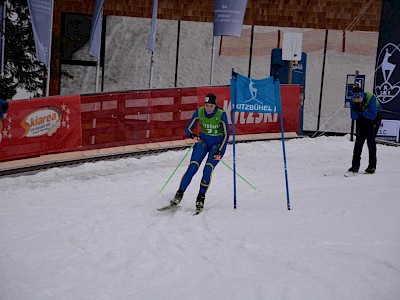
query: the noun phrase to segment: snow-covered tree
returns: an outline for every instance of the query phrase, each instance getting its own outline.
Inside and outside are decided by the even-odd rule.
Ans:
[[[5,37],[4,70],[4,76],[1,80],[0,93],[4,95],[9,99],[13,97],[17,92],[17,88],[24,89],[31,93],[37,93],[43,90],[43,77],[46,73],[45,66],[36,60],[36,54],[32,28],[29,13],[27,0],[15,0],[8,1],[6,21],[6,26],[4,31],[1,27]]]

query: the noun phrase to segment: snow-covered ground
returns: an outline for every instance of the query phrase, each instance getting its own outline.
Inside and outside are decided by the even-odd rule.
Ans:
[[[286,141],[288,174],[292,211],[287,211],[281,140],[237,144],[237,172],[258,188],[256,192],[239,177],[237,183],[237,210],[233,209],[233,173],[221,163],[214,172],[212,184],[207,194],[205,212],[192,217],[201,174],[197,173],[186,192],[180,210],[159,212],[155,208],[165,205],[175,192],[188,163],[189,156],[160,195],[159,191],[187,150],[172,151],[152,156],[91,163],[73,167],[57,168],[31,175],[0,179],[0,300],[27,299],[125,299],[146,300],[163,299],[186,300],[264,299],[351,300],[400,299],[400,184],[400,148],[378,145],[378,168],[374,175],[342,176],[350,165],[353,144],[347,136],[297,139]],[[224,161],[232,166],[232,146],[229,146]],[[363,149],[362,168],[367,166],[367,149]]]

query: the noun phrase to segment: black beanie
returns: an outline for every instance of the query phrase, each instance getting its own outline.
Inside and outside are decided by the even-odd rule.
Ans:
[[[352,93],[362,93],[363,91],[363,89],[359,86],[354,86],[352,89]]]
[[[216,95],[212,93],[208,94],[207,94],[205,98],[205,103],[214,104],[216,105]]]

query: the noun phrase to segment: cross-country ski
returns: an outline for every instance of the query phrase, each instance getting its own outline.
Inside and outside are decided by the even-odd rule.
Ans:
[[[173,206],[170,204],[163,207],[159,208],[156,209],[159,211],[172,210],[170,209],[175,210],[177,209],[181,206]]]

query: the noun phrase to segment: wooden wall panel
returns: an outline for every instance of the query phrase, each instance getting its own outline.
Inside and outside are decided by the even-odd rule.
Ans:
[[[248,0],[244,23],[248,25],[257,25],[268,26],[325,29],[345,29],[370,0]],[[209,22],[213,21],[214,0],[159,0],[158,19],[164,19]],[[110,15],[151,18],[152,10],[152,0],[105,0],[104,7],[104,14]],[[382,0],[374,0],[362,18],[369,21],[359,21],[353,30],[368,31],[378,31],[382,5]],[[65,12],[93,13],[94,0],[83,1],[79,0],[55,0],[56,13]]]
[[[305,28],[347,30],[358,15],[370,0],[248,0],[244,24],[251,25]],[[206,22],[213,22],[214,10],[214,0],[159,0],[158,9],[158,19]],[[151,18],[152,12],[152,0],[105,0],[104,7],[104,14],[109,15]],[[61,13],[66,12],[93,14],[95,0],[54,0],[53,34],[60,38]],[[356,22],[352,30],[361,31],[379,31],[382,4],[382,0],[375,0],[364,13],[361,19]],[[50,90],[51,95],[59,94],[59,84],[60,64],[59,53],[52,51],[52,76]]]

